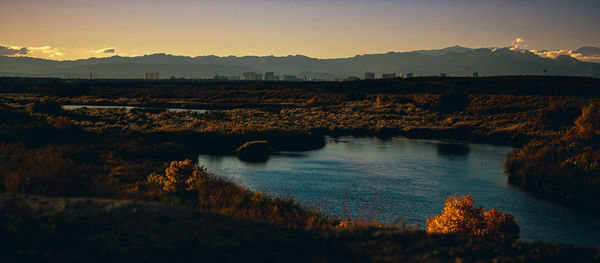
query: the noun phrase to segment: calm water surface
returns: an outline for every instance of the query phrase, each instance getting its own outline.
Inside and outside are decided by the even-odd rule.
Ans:
[[[472,195],[476,206],[499,209],[504,212],[512,212],[521,228],[521,239],[528,241],[537,240],[600,246],[600,220],[581,212],[534,198],[518,189],[508,185],[504,172],[503,161],[513,148],[479,144],[462,144],[437,141],[396,138],[385,140],[374,138],[329,138],[324,149],[273,156],[265,164],[250,164],[242,162],[232,156],[199,156],[199,162],[221,176],[228,177],[252,190],[268,193],[274,196],[292,197],[304,205],[317,207],[326,213],[337,216],[360,216],[365,219],[371,216],[379,221],[388,222],[401,218],[424,227],[426,218],[440,213],[446,198],[455,193]]]

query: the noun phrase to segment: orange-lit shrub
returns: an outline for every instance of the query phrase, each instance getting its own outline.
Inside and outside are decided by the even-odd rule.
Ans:
[[[152,174],[148,179],[151,183],[157,183],[162,185],[163,190],[169,192],[190,191],[194,189],[203,177],[207,176],[206,168],[194,164],[189,158],[183,161],[172,161],[169,166],[165,171],[165,175]]]
[[[456,194],[447,198],[442,214],[432,217],[427,219],[427,233],[463,233],[470,234],[498,239],[517,239],[519,236],[519,228],[514,219],[511,213],[503,214],[499,211],[495,209],[487,211],[483,208],[473,208],[474,201],[470,195],[462,196]]]

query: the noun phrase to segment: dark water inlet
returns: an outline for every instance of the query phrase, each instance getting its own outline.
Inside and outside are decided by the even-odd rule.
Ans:
[[[480,144],[460,144],[429,140],[417,140],[397,137],[385,140],[374,138],[354,138],[328,139],[324,148],[295,155],[274,155],[264,164],[247,164],[232,156],[199,156],[199,162],[218,174],[231,178],[236,182],[256,191],[264,192],[277,196],[291,197],[303,204],[318,207],[324,212],[337,216],[359,216],[389,223],[400,217],[424,228],[426,218],[440,213],[446,198],[455,193],[472,195],[476,206],[499,209],[504,212],[512,212],[521,228],[521,239],[527,241],[561,242],[583,245],[600,246],[600,220],[582,212],[537,199],[507,183],[503,162],[513,148]]]

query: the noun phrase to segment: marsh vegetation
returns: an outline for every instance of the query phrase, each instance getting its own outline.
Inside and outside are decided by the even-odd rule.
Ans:
[[[324,145],[324,136],[376,136],[384,138],[400,135],[412,138],[450,139],[524,147],[511,155],[506,163],[510,181],[528,190],[558,199],[593,205],[598,198],[598,114],[599,80],[585,78],[508,77],[475,79],[467,78],[425,78],[383,81],[306,83],[282,82],[277,84],[261,82],[218,83],[214,82],[144,82],[109,80],[65,82],[61,80],[0,78],[0,191],[52,196],[101,197],[154,201],[252,220],[271,222],[295,228],[380,227],[380,223],[362,219],[335,219],[307,208],[292,200],[256,193],[210,173],[189,161],[201,153],[234,155],[237,148],[250,141],[267,141],[273,151],[318,149]],[[482,216],[504,226],[478,229],[494,236],[516,237],[510,217],[492,210]],[[151,109],[85,108],[66,110],[60,105],[122,105],[158,108]],[[207,112],[160,110],[168,108],[211,109]],[[509,229],[501,235],[499,229]]]

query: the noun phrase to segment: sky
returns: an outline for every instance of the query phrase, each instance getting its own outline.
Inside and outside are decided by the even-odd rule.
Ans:
[[[118,55],[131,56],[158,53],[191,56],[215,55],[222,56],[268,55],[283,56],[299,54],[319,58],[349,57],[360,54],[399,52],[426,49],[436,49],[457,45],[469,47],[504,47],[516,44],[520,48],[535,50],[569,51],[584,46],[600,46],[600,0],[519,0],[372,0],[368,1],[348,0],[168,0],[0,0],[0,55],[29,56],[59,60],[67,60]]]

